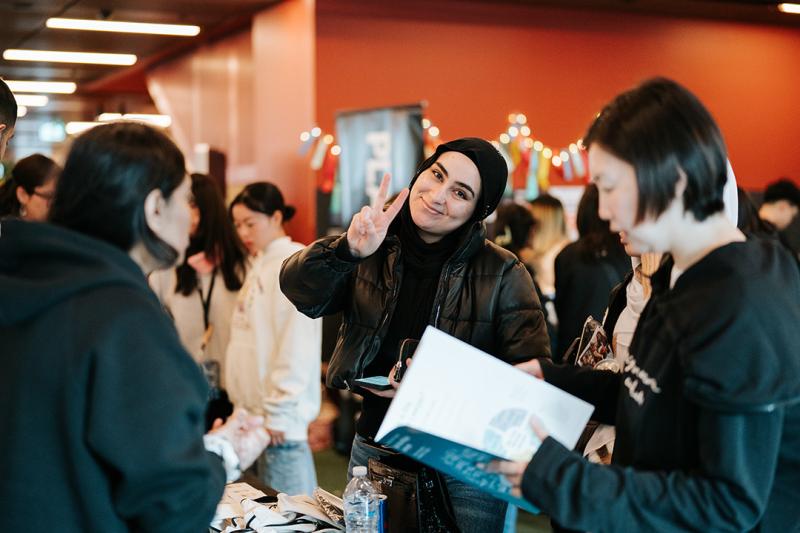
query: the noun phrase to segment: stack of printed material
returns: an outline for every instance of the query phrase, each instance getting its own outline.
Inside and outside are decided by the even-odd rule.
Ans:
[[[341,499],[319,488],[315,489],[313,498],[303,495],[291,496],[281,493],[277,495],[277,501],[264,501],[269,499],[264,493],[245,483],[235,483],[227,485],[209,530],[213,532],[229,533],[245,531],[253,531],[257,533],[312,532],[332,532],[339,533],[344,530],[343,508]]]
[[[478,465],[496,459],[529,461],[540,445],[530,425],[531,416],[535,416],[551,436],[569,448],[573,448],[593,410],[591,405],[557,388],[531,376],[463,342],[429,326],[422,337],[411,364],[376,436],[379,442],[437,470],[475,486],[500,498],[532,512],[539,511],[528,502],[511,494],[511,487],[504,477],[483,471]]]

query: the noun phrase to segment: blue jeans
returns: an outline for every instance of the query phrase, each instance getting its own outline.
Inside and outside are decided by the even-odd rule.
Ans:
[[[307,441],[287,441],[283,444],[268,446],[257,462],[257,473],[262,482],[277,491],[292,495],[304,494],[311,496],[317,485],[316,473],[312,455]]]
[[[443,475],[445,480],[452,505],[456,521],[461,533],[499,533],[504,531],[504,523],[506,516],[507,503],[492,497],[486,493],[474,487],[449,476]],[[348,481],[352,476],[352,470],[354,466],[368,466],[368,458],[380,456],[365,444],[363,437],[356,435],[354,439],[347,473]]]

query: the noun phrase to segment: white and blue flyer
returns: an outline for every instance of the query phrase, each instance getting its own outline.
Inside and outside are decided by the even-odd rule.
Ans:
[[[500,475],[485,472],[477,466],[495,459],[529,461],[540,445],[530,425],[531,416],[537,417],[549,434],[568,448],[574,447],[593,410],[591,405],[561,390],[430,326],[426,330],[415,353],[411,364],[376,436],[377,441],[437,470],[475,486],[501,499],[534,513],[539,511],[529,502],[511,494],[509,483]]]

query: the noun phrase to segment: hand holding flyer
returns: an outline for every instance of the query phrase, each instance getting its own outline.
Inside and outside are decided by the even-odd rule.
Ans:
[[[529,461],[541,443],[531,430],[530,417],[535,415],[552,436],[569,448],[574,446],[592,411],[592,406],[481,351],[432,327],[428,327],[414,356],[414,363],[409,369],[376,437],[378,441],[440,471],[474,485],[514,504],[533,510],[530,504],[511,495],[507,481],[499,475],[485,472],[475,465],[495,459]]]

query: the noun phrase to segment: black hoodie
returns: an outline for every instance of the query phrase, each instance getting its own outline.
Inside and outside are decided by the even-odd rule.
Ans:
[[[205,451],[203,444],[203,418],[207,389],[202,373],[182,347],[173,326],[150,289],[140,268],[119,248],[58,226],[4,220],[0,229],[0,414],[0,515],[7,530],[120,531],[203,531],[210,521],[222,491],[225,476],[219,458]]]
[[[617,435],[612,466],[591,465],[550,438],[546,439],[526,470],[522,487],[526,497],[565,526],[594,531],[753,531],[784,532],[800,530],[800,296],[800,278],[793,260],[777,242],[754,239],[718,247],[686,270],[669,289],[671,262],[666,263],[653,277],[653,294],[640,318],[623,373],[616,374],[543,365],[544,379],[596,405],[595,419],[616,425]]]

